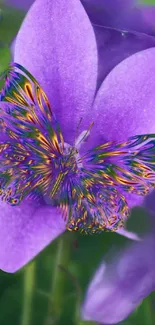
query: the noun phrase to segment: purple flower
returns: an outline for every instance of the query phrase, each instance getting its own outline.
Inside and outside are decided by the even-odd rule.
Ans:
[[[33,4],[34,0],[23,0],[25,1],[17,0],[6,0],[6,4],[9,6],[19,8],[17,9],[21,9],[25,11],[29,9],[32,4]]]
[[[127,247],[117,256],[110,262],[101,264],[89,285],[82,308],[82,318],[86,320],[96,321],[100,324],[115,324],[125,319],[142,301],[149,294],[155,289],[155,262],[154,258],[155,242],[154,233],[139,243],[134,243],[128,247]]]
[[[146,6],[138,1],[132,0],[123,1],[123,0],[110,1],[104,0],[81,0],[89,17],[93,25],[97,41],[98,49],[98,56],[99,60],[98,63],[99,67],[98,80],[98,86],[100,86],[103,80],[114,67],[123,60],[135,53],[145,49],[150,48],[155,46],[155,29],[154,24],[155,10],[155,6]]]
[[[28,13],[18,34],[15,49],[15,61],[25,67],[38,81],[48,97],[54,115],[50,114],[45,96],[34,79],[20,66],[16,65],[10,69],[5,86],[1,94],[2,118],[1,150],[2,154],[1,183],[4,175],[4,184],[2,190],[2,198],[7,202],[1,202],[2,212],[0,219],[0,267],[4,270],[11,272],[15,271],[32,258],[52,240],[65,230],[66,223],[63,219],[62,215],[56,207],[62,205],[64,214],[65,207],[71,207],[73,218],[70,218],[70,228],[82,227],[81,219],[82,213],[86,214],[86,227],[97,219],[97,227],[101,224],[101,229],[117,226],[118,221],[122,222],[128,212],[127,205],[123,196],[124,191],[131,192],[126,195],[127,203],[131,207],[142,202],[142,198],[137,193],[144,194],[146,190],[150,190],[154,177],[151,158],[154,154],[154,136],[133,138],[122,147],[122,142],[137,134],[153,134],[154,128],[153,108],[155,103],[154,90],[155,76],[153,72],[155,67],[154,58],[155,48],[151,48],[131,56],[127,59],[122,61],[125,57],[137,51],[150,47],[154,45],[154,38],[127,33],[127,39],[132,41],[135,36],[140,47],[124,56],[117,55],[119,59],[115,61],[115,50],[119,44],[117,36],[124,41],[124,33],[112,29],[114,48],[105,44],[105,40],[96,43],[93,27],[80,1],[76,0],[65,1],[61,0],[37,0]],[[52,153],[56,159],[53,163],[46,147],[46,158],[51,164],[54,175],[55,184],[49,182],[53,194],[49,197],[49,192],[40,197],[34,183],[34,176],[37,183],[41,181],[42,174],[36,173],[36,169],[45,163],[45,151],[38,155],[37,148],[42,146],[39,134],[36,130],[40,130],[42,135],[49,140],[49,132],[55,132],[52,138]],[[33,99],[37,100],[37,115],[43,124],[39,129],[37,118],[37,128],[35,130],[31,113]],[[116,211],[108,216],[108,227],[103,222],[100,212],[108,204],[106,211]],[[76,194],[66,198],[68,179],[74,180],[71,190],[76,188]],[[103,144],[107,141],[117,141],[120,145],[110,144],[106,148],[100,147],[96,150],[88,151],[95,147]],[[30,156],[37,167],[27,168],[32,163],[26,164],[26,153]],[[22,143],[20,169],[19,173],[19,162],[10,157],[19,158],[18,145]],[[26,102],[29,96],[29,106],[27,115],[22,105],[26,95]],[[87,201],[78,206],[77,202],[80,195],[87,197]],[[9,175],[7,166],[8,162],[7,156],[14,166]],[[105,170],[99,171],[99,167],[103,167],[103,150],[106,157]],[[64,147],[56,120],[58,120],[65,143]],[[79,146],[90,132],[89,140],[82,145],[78,154]],[[28,178],[19,178],[25,169],[28,174]],[[107,54],[101,61],[102,46]],[[41,111],[40,98],[43,102],[45,116]],[[89,153],[83,159],[85,165],[81,167],[81,159],[85,153]],[[82,171],[77,181],[76,175],[78,167]],[[15,204],[19,199],[20,205],[10,206],[8,202]],[[101,188],[104,179],[106,185],[103,193]],[[143,166],[137,165],[140,160],[145,160]],[[105,33],[105,38],[112,32],[108,29]],[[9,189],[6,180],[5,169],[9,180]],[[48,128],[51,117],[54,124]],[[108,175],[109,162],[112,168]],[[131,165],[135,155],[137,160]],[[65,185],[62,192],[61,181]],[[30,129],[35,132],[30,136]],[[112,69],[120,60],[122,62]],[[92,202],[97,199],[98,205]],[[24,186],[29,190],[23,191]],[[83,187],[81,192],[81,178]],[[80,208],[80,215],[76,212]],[[124,53],[124,48],[119,53]],[[110,52],[114,49],[114,55]],[[30,118],[29,122],[25,119]]]
[[[116,1],[110,0],[80,0],[89,16],[92,23],[103,26],[111,27],[115,29],[119,29],[129,31],[135,31],[155,36],[154,35],[155,33],[154,20],[155,10],[155,6],[147,5],[137,0],[125,0],[127,1],[119,0],[114,0]],[[17,0],[6,0],[7,5],[21,9],[28,10],[32,4],[33,4],[34,0],[27,0],[23,1]]]
[[[143,1],[133,0],[129,0],[125,1],[121,0],[81,0],[92,22],[99,25],[110,27],[115,29],[119,29],[129,31],[135,31],[146,34],[154,36],[155,34],[154,18],[155,12],[155,5],[150,5],[144,4]]]

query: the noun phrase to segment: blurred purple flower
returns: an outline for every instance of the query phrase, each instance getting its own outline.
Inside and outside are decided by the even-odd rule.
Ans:
[[[81,0],[92,22],[92,23],[104,26],[127,31],[135,31],[146,34],[154,36],[155,34],[155,22],[154,24],[155,6],[153,5],[148,5],[138,0],[114,0],[116,1],[110,0]]]
[[[135,31],[147,34],[154,36],[155,34],[155,23],[154,25],[155,5],[149,5],[145,4],[141,1],[135,0],[114,0],[116,1],[110,0],[81,0],[81,4],[82,3],[92,23],[103,26],[129,31]],[[17,0],[6,0],[6,4],[27,11],[34,2],[36,0],[23,0],[25,1]]]
[[[98,64],[99,68],[98,79],[98,86],[100,86],[103,80],[112,69],[119,63],[126,58],[139,51],[155,46],[155,26],[154,22],[155,16],[155,6],[147,6],[136,0],[126,0],[128,1],[120,0],[81,0],[90,19],[93,25],[97,41],[98,49]]]
[[[87,320],[95,321],[101,324],[115,324],[125,319],[141,303],[143,299],[155,289],[155,261],[154,257],[155,245],[154,233],[139,243],[134,243],[128,247],[127,247],[117,256],[110,262],[101,264],[89,285],[82,308],[82,319]]]
[[[76,0],[52,0],[37,0],[28,13],[18,34],[15,47],[15,61],[22,65],[34,75],[46,93],[61,127],[65,142],[73,144],[79,120],[82,116],[81,131],[86,130],[93,120],[96,126],[91,129],[91,143],[85,144],[85,149],[111,140],[120,142],[126,141],[128,137],[138,134],[154,133],[154,118],[152,114],[155,103],[154,89],[155,81],[154,69],[155,41],[154,37],[133,32],[131,33],[113,29],[105,28],[96,29],[97,46],[93,27],[80,1]],[[0,266],[3,270],[14,272],[30,260],[52,240],[65,230],[65,223],[54,207],[27,200],[16,207],[1,202],[2,210],[0,218]],[[128,202],[131,207],[142,202],[142,198],[128,194]]]
[[[6,0],[6,4],[9,6],[17,8],[22,10],[27,11],[33,3],[35,1],[33,0]]]

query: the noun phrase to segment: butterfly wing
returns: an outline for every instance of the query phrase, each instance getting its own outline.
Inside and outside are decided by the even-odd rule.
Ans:
[[[103,181],[101,177],[93,172],[83,169],[78,174],[71,178],[66,177],[61,187],[61,191],[58,192],[55,198],[57,201],[56,205],[60,207],[63,215],[67,222],[67,229],[71,231],[78,231],[86,233],[97,233],[106,230],[115,231],[118,227],[122,227],[129,214],[128,206],[124,196],[117,190],[117,188]]]
[[[64,215],[68,219],[67,228],[70,230],[80,230],[86,232],[97,232],[103,230],[115,230],[123,224],[129,214],[129,209],[123,193],[127,192],[140,195],[145,195],[154,187],[155,181],[155,135],[143,135],[130,138],[127,142],[118,144],[114,143],[106,143],[91,150],[83,157],[78,159],[78,164],[82,166],[75,177],[69,177],[69,170],[64,173],[59,169],[64,148],[64,140],[59,126],[56,120],[46,95],[34,77],[24,68],[17,64],[12,64],[8,70],[4,75],[5,83],[3,88],[0,93],[0,127],[3,141],[0,145],[0,194],[3,200],[17,205],[26,196],[40,197],[43,194],[62,210]],[[70,164],[70,159],[76,160],[69,155],[67,166]]]
[[[6,142],[0,143],[0,189],[3,200],[16,204],[20,202],[29,193],[36,195],[40,192],[40,187],[42,187],[42,191],[46,191],[51,181],[52,175],[52,167],[55,158],[61,156],[63,150],[64,142],[62,134],[49,103],[47,96],[33,76],[24,68],[20,64],[13,63],[3,75],[4,85],[0,93],[0,126],[1,132],[4,136]]]
[[[101,187],[97,186],[85,191],[85,195],[81,197],[78,195],[71,205],[69,205],[70,210],[68,212],[68,218],[67,229],[71,231],[78,231],[86,233],[96,233],[107,230],[108,231],[116,231],[119,227],[123,227],[124,223],[129,215],[129,210],[126,201],[124,197],[116,188],[105,185]]]
[[[127,192],[139,195],[146,195],[150,190],[154,188],[155,184],[155,134],[148,135],[142,135],[136,136],[129,138],[127,142],[117,144],[113,143],[107,143],[103,145],[97,147],[90,151],[89,150],[88,156],[86,159],[88,168],[93,170],[102,176],[105,183],[107,183],[117,187],[118,190]]]
[[[108,230],[115,231],[123,225],[130,213],[128,204],[125,198],[125,192],[140,195],[146,195],[155,185],[155,134],[131,137],[127,142],[117,144],[115,143],[106,143],[91,150],[82,158],[78,161],[83,163],[84,167],[82,170],[82,174],[80,182],[81,186],[79,190],[77,184],[72,184],[71,188],[74,189],[74,196],[76,197],[75,201],[72,194],[68,202],[71,201],[70,208],[70,214],[68,225],[68,230],[75,230],[82,229],[83,232],[89,233],[98,232],[104,230]],[[73,193],[71,189],[69,193]]]

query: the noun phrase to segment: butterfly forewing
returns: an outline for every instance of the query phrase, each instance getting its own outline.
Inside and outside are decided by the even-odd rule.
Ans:
[[[55,118],[46,95],[34,77],[24,68],[18,64],[13,63],[3,76],[4,80],[4,85],[0,93],[0,120],[1,134],[7,135],[7,141],[0,144],[0,182],[1,194],[6,201],[13,202],[20,202],[23,197],[27,196],[30,191],[33,196],[35,192],[44,191],[47,189],[52,177],[52,170],[55,158],[62,156],[63,147],[64,143],[62,134],[59,126]]]
[[[51,109],[48,99],[46,95],[38,83],[32,75],[24,68],[18,64],[15,63],[10,66],[10,69],[6,72],[5,77],[5,84],[0,94],[0,99],[1,103],[5,102],[3,108],[1,111],[1,117],[7,121],[7,125],[10,130],[16,134],[23,137],[27,139],[31,139],[31,144],[35,143],[34,144],[46,150],[48,149],[52,152],[56,154],[60,152],[60,141],[63,145],[63,138],[60,129]]]

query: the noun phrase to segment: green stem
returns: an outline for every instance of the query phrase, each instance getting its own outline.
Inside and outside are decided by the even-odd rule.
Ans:
[[[76,325],[97,325],[97,323],[89,321],[81,321]]]
[[[57,253],[56,257],[56,261],[54,271],[54,273],[52,277],[51,289],[49,295],[49,301],[48,306],[47,317],[45,321],[45,325],[58,324],[61,315],[62,307],[62,306],[64,302],[64,298],[66,279],[66,275],[64,271],[61,269],[68,269],[68,264],[70,259],[71,245],[71,235],[70,233],[66,233],[58,239]]]
[[[80,320],[81,293],[81,289],[76,278],[72,275],[68,269],[70,259],[71,251],[72,233],[66,233],[58,239],[58,243],[55,263],[54,270],[52,278],[51,288],[49,294],[47,295],[48,299],[48,307],[47,316],[44,325],[56,325],[60,324],[60,319],[63,308],[63,306],[65,299],[65,286],[67,282],[67,276],[69,277],[74,286],[76,290],[76,298],[77,296],[75,315],[75,325],[97,325],[93,322],[84,321]]]
[[[61,270],[64,271],[71,281],[75,288],[76,292],[76,300],[75,311],[74,324],[77,324],[78,325],[80,321],[80,315],[81,303],[82,293],[81,288],[78,282],[76,277],[68,270],[62,267],[61,266]]]
[[[153,311],[151,307],[151,301],[150,297],[146,297],[148,298],[145,298],[144,304],[145,312],[145,321],[147,325],[152,325],[154,324],[153,317]]]
[[[30,264],[25,268],[24,277],[24,292],[23,309],[21,325],[30,325],[31,320],[32,304],[33,297],[34,291],[35,270],[35,262],[34,262]]]

